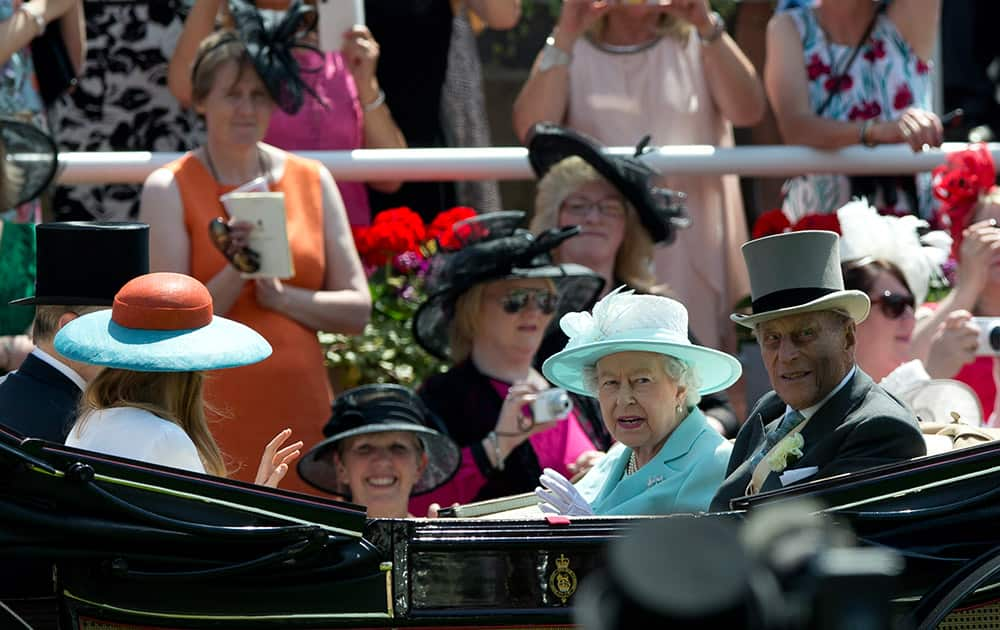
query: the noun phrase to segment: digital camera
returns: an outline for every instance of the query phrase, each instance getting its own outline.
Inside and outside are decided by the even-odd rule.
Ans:
[[[573,408],[573,404],[565,390],[557,388],[552,388],[538,393],[536,399],[531,403],[531,407],[533,419],[536,424],[549,422],[565,418]]]
[[[977,355],[982,356],[1000,356],[1000,317],[973,317],[972,322],[980,329],[979,340],[977,350]]]

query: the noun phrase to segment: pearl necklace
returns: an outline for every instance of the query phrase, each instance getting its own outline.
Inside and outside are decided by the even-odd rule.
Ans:
[[[625,470],[625,476],[627,477],[632,475],[636,473],[638,469],[637,460],[636,455],[634,450],[630,457]]]

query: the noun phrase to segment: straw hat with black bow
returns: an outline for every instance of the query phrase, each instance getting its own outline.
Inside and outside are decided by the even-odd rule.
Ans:
[[[866,319],[870,309],[870,299],[864,292],[844,289],[839,250],[839,238],[836,233],[827,231],[795,231],[756,239],[743,244],[742,251],[750,277],[752,306],[751,314],[731,314],[731,320],[750,329],[761,323],[788,316],[820,311],[843,311],[858,324]]]
[[[458,297],[475,285],[496,280],[535,278],[551,280],[555,284],[559,299],[553,322],[557,322],[562,314],[583,309],[594,301],[604,284],[603,278],[588,268],[577,264],[553,264],[549,253],[561,243],[579,232],[578,226],[552,229],[536,236],[518,227],[525,214],[516,210],[479,215],[457,223],[453,230],[462,244],[459,250],[439,252],[434,261],[429,283],[431,294],[418,310],[413,319],[414,336],[419,345],[431,354],[444,360],[450,360],[449,330],[455,315],[455,305]]]

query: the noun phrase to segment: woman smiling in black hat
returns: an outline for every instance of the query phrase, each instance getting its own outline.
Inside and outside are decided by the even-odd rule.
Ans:
[[[484,214],[456,225],[454,232],[467,238],[461,250],[445,253],[437,260],[431,283],[432,294],[413,318],[415,338],[428,352],[455,364],[448,372],[428,378],[419,389],[422,400],[442,419],[450,435],[463,449],[462,465],[454,480],[433,493],[411,502],[411,512],[422,515],[431,502],[447,505],[532,491],[542,468],[551,467],[571,476],[570,466],[583,454],[595,450],[595,438],[591,423],[577,417],[576,412],[555,414],[548,423],[532,416],[531,405],[550,385],[531,364],[549,326],[563,313],[577,309],[593,300],[603,285],[602,279],[584,266],[552,264],[548,252],[579,231],[575,228],[552,230],[536,237],[516,227],[524,217],[519,211]]]
[[[324,428],[325,439],[310,450],[298,465],[300,477],[317,488],[338,495],[348,488],[352,501],[366,506],[370,518],[403,518],[409,516],[407,505],[411,495],[429,492],[452,477],[459,465],[459,450],[452,440],[442,433],[440,422],[413,392],[404,387],[390,384],[373,384],[355,388],[341,394],[332,405],[332,417]]]

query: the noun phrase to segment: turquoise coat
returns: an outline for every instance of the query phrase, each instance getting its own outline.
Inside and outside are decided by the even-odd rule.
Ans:
[[[650,515],[699,512],[707,511],[712,498],[724,480],[732,445],[709,425],[701,411],[695,407],[672,433],[656,456],[632,476],[622,477],[633,450],[620,443],[613,445],[607,455],[575,486],[590,503],[596,515]]]

